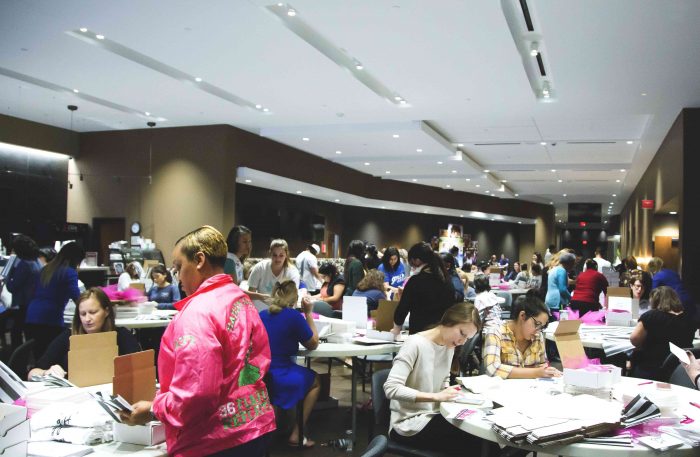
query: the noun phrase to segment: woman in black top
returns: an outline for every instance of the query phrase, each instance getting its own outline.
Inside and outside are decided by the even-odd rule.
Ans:
[[[103,290],[97,287],[93,287],[82,293],[78,300],[71,328],[65,330],[53,340],[43,355],[37,363],[37,367],[29,371],[28,380],[34,375],[42,376],[50,373],[59,377],[66,377],[68,366],[68,356],[70,336],[113,331],[117,331],[117,343],[120,356],[141,351],[139,344],[133,334],[126,328],[116,327],[113,306]]]
[[[431,247],[426,243],[422,242],[413,246],[409,251],[408,255],[409,263],[413,269],[418,271],[406,283],[394,316],[394,327],[392,331],[395,335],[399,334],[406,316],[410,311],[409,328],[409,333],[413,334],[424,330],[439,321],[446,310],[456,302],[454,288],[443,263],[438,254],[432,251]]]
[[[632,356],[632,375],[636,377],[661,381],[659,369],[666,358],[670,354],[669,341],[680,347],[685,348],[691,348],[696,327],[692,320],[686,314],[677,293],[671,288],[664,285],[653,290],[650,297],[651,309],[640,316],[639,321],[630,336],[630,341],[636,348]]]

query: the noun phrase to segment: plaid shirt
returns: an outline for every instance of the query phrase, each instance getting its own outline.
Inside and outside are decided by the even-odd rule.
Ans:
[[[486,369],[486,373],[490,376],[498,376],[505,379],[509,377],[511,372],[514,367],[526,368],[536,368],[546,363],[544,337],[542,331],[537,335],[535,339],[526,349],[522,354],[517,347],[514,334],[506,322],[500,327],[485,329],[485,340],[483,350],[483,362]]]

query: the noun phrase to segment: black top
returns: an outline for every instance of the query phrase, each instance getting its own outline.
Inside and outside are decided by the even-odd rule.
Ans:
[[[642,346],[635,351],[633,359],[640,368],[654,372],[658,371],[666,358],[670,354],[669,341],[681,348],[691,348],[695,331],[695,327],[691,319],[685,313],[678,315],[652,309],[641,315],[639,319],[647,332],[647,336]]]
[[[71,328],[66,328],[62,333],[51,342],[46,351],[36,364],[36,368],[47,369],[54,365],[60,365],[67,373],[68,369],[68,353],[70,344]],[[117,343],[120,356],[141,351],[141,348],[136,338],[128,329],[121,327],[116,327],[117,337]]]
[[[416,275],[411,277],[406,284],[394,316],[394,324],[401,326],[405,320],[406,316],[410,311],[409,328],[409,333],[413,334],[422,331],[431,326],[438,323],[447,309],[455,303],[455,292],[451,281],[444,282],[434,275],[425,271],[422,271]]]

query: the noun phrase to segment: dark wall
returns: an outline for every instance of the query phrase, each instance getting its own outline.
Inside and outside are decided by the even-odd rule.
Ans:
[[[479,259],[485,259],[492,254],[504,254],[511,259],[517,259],[519,250],[519,225],[454,217],[449,217],[349,206],[243,185],[238,185],[236,197],[236,221],[253,229],[253,256],[266,256],[270,240],[277,237],[285,238],[289,244],[292,256],[302,250],[311,241],[322,241],[317,238],[311,240],[308,222],[314,216],[325,221],[327,230],[340,235],[341,255],[345,255],[347,244],[354,239],[359,239],[375,244],[380,248],[393,245],[408,248],[417,241],[427,240],[436,235],[450,223],[463,225],[464,233],[469,234],[479,242]]]
[[[684,282],[690,290],[697,303],[700,299],[700,211],[697,210],[700,193],[695,185],[700,169],[700,109],[683,109],[684,120],[683,191],[680,197],[680,208],[679,212],[680,220],[679,229],[681,249],[681,270]]]

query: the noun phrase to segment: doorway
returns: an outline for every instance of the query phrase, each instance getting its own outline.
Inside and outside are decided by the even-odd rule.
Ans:
[[[125,218],[93,218],[93,229],[95,236],[95,247],[98,253],[98,264],[103,265],[109,265],[109,245],[111,242],[124,240],[126,233],[126,225]]]

